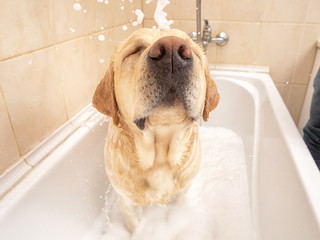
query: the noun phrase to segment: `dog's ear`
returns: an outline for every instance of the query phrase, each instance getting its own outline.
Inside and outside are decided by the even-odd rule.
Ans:
[[[98,85],[95,91],[92,101],[94,107],[100,112],[108,116],[112,117],[114,125],[118,125],[120,121],[119,116],[118,106],[116,100],[114,86],[114,64],[112,60],[107,71],[105,75]]]
[[[205,71],[206,85],[206,95],[204,108],[203,113],[203,117],[204,121],[207,121],[209,117],[209,113],[214,109],[215,109],[219,101],[220,97],[215,83],[211,78],[208,66]]]

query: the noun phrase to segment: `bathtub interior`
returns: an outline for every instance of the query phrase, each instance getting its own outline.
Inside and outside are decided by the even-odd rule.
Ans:
[[[311,191],[315,191],[307,180],[319,181],[319,177],[313,164],[304,147],[295,153],[292,148],[301,146],[301,139],[295,140],[298,133],[269,75],[265,74],[236,73],[220,71],[213,71],[212,75],[216,82],[221,95],[221,100],[217,109],[211,113],[209,121],[201,124],[210,127],[222,127],[233,131],[242,138],[244,146],[252,220],[255,231],[255,239],[270,239],[274,240],[295,239],[320,239],[319,230],[319,211],[314,206],[314,201],[320,200],[320,193],[315,197]],[[86,234],[101,217],[104,207],[104,199],[109,183],[106,177],[103,160],[103,150],[108,124],[101,115],[95,114],[65,141],[42,161],[8,194],[0,202],[0,233],[1,239],[83,239]],[[300,167],[299,160],[307,162]],[[293,133],[286,131],[293,128]],[[300,169],[307,170],[301,173]]]

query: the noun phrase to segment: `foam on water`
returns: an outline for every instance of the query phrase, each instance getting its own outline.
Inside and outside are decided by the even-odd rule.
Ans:
[[[125,228],[116,199],[116,194],[111,186],[106,194],[106,208],[86,236],[84,240],[95,239],[122,239],[126,240],[163,239],[169,240],[174,239],[192,240],[197,239],[205,240],[209,239],[220,240],[249,240],[253,239],[253,231],[250,206],[246,168],[244,146],[241,138],[231,131],[223,128],[200,128],[200,136],[202,147],[202,159],[200,171],[194,180],[190,189],[182,205],[169,205],[164,207],[156,206],[140,208],[143,211],[141,221],[136,230],[132,235]]]

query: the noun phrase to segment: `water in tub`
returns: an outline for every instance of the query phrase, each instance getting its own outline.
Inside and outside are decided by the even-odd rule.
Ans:
[[[202,149],[202,160],[200,170],[184,200],[181,205],[155,206],[141,208],[142,214],[140,223],[133,234],[129,233],[124,224],[116,199],[116,194],[110,185],[105,197],[106,204],[104,210],[82,240],[100,239],[117,240],[119,239],[146,240],[152,239],[157,240],[170,239],[193,240],[198,239],[205,240],[209,239],[220,240],[250,240],[254,238],[251,214],[245,159],[244,145],[241,138],[230,130],[222,128],[210,128],[200,127],[200,137]],[[173,21],[167,19],[167,15],[163,10],[170,2],[166,0],[158,0],[154,16],[159,29],[169,29]],[[132,25],[140,24],[143,18],[143,13],[139,10],[135,12],[138,18]],[[152,0],[147,0],[148,5]]]
[[[191,187],[181,205],[155,206],[143,208],[141,221],[133,234],[129,233],[124,224],[116,199],[116,194],[110,185],[105,197],[106,205],[104,211],[91,228],[83,240],[100,240],[104,239],[141,240],[171,240],[175,239],[188,240],[196,240],[194,239],[207,240],[211,239],[218,240],[249,240],[254,239],[249,197],[247,175],[245,164],[245,158],[244,145],[242,139],[232,131],[224,128],[214,128],[200,127],[200,137],[202,149],[202,160],[200,170],[193,182]]]

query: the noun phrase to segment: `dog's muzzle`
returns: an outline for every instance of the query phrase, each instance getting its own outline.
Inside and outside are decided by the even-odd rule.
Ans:
[[[193,60],[192,51],[188,43],[184,39],[174,36],[168,36],[160,39],[152,45],[147,55],[147,63],[149,75],[153,76],[151,81],[155,83],[156,86],[152,86],[154,89],[150,91],[157,92],[157,94],[148,94],[153,96],[151,100],[153,107],[155,107],[160,104],[171,106],[179,99],[185,106],[187,111],[186,102],[187,101],[186,90],[190,84],[191,79],[190,74],[193,68]],[[145,118],[141,118],[134,121],[138,128],[142,130],[144,129]]]

